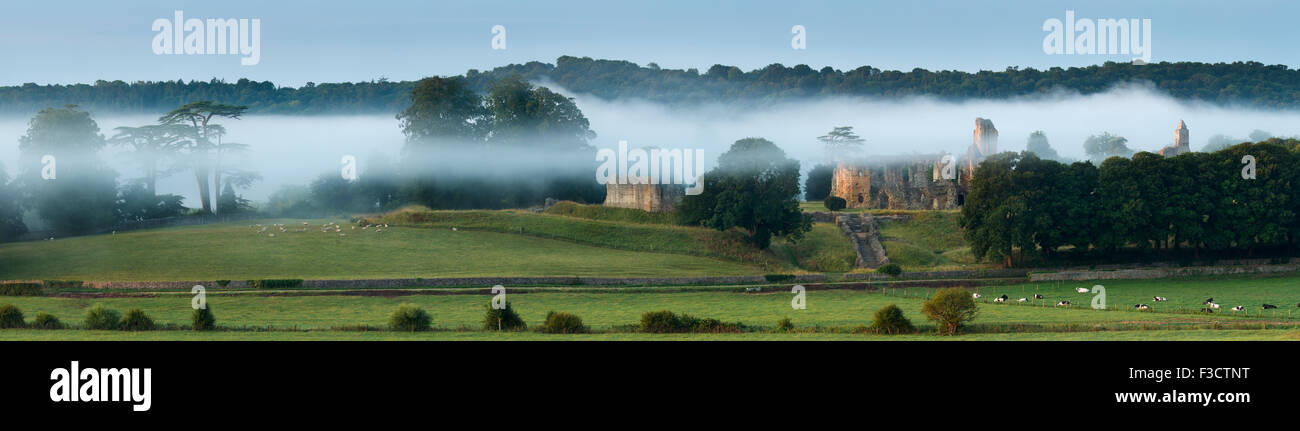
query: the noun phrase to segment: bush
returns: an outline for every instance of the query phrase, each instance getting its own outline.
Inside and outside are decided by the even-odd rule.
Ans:
[[[526,329],[526,324],[512,307],[510,303],[506,301],[502,309],[498,309],[494,308],[489,304],[484,320],[484,328],[490,330],[521,330]]]
[[[38,312],[35,317],[32,327],[38,329],[60,329],[65,328],[63,324],[57,317],[45,312]]]
[[[296,288],[302,286],[303,280],[301,279],[263,279],[259,280],[249,280],[247,286],[260,289],[285,288]]]
[[[682,322],[679,317],[670,311],[664,310],[653,312],[646,312],[641,317],[640,326],[641,332],[654,333],[669,333],[679,331],[683,326]]]
[[[11,304],[0,305],[0,328],[20,328],[25,326],[24,316],[19,308]]]
[[[193,310],[192,317],[192,329],[196,331],[207,330],[211,330],[215,329],[215,317],[212,311],[210,304],[205,304],[205,308],[197,309]]]
[[[795,328],[790,318],[786,317],[778,321],[776,330],[782,332],[788,332],[794,330]]]
[[[55,289],[74,289],[81,288],[83,284],[83,281],[77,280],[44,280],[43,283],[46,288]]]
[[[963,324],[973,319],[977,313],[977,307],[971,295],[966,290],[959,288],[945,288],[937,292],[934,297],[924,302],[922,311],[928,319],[938,322],[938,331],[942,334],[955,335]]]
[[[41,284],[35,283],[5,283],[0,285],[0,296],[41,296],[43,293]]]
[[[902,310],[894,304],[891,304],[881,308],[875,313],[871,327],[871,329],[878,333],[894,334],[914,332],[914,328],[910,321],[905,317]]]
[[[847,207],[847,203],[845,199],[835,196],[830,196],[825,199],[823,203],[826,208],[831,211],[837,211],[845,209]]]
[[[228,286],[231,280],[216,280],[216,282],[220,287],[224,287]]]
[[[896,277],[902,273],[902,268],[897,264],[891,263],[883,265],[876,269],[877,272],[886,274],[892,276]]]
[[[743,324],[722,322],[717,319],[709,318],[698,318],[685,314],[677,315],[670,311],[647,312],[642,315],[640,328],[642,332],[655,333],[702,332],[740,332],[743,328]]]
[[[795,279],[795,275],[789,274],[767,274],[763,276],[767,282],[772,283],[782,283],[792,281]]]
[[[584,333],[588,331],[580,317],[570,313],[552,311],[547,314],[546,319],[541,328],[541,332],[555,334]]]
[[[97,304],[88,310],[83,326],[87,329],[112,330],[118,328],[121,321],[121,316],[119,312],[105,307],[101,304]]]
[[[431,316],[422,309],[413,304],[401,304],[394,310],[389,319],[389,329],[397,331],[408,331],[412,332],[429,330],[431,326]]]
[[[144,313],[142,309],[138,308],[134,308],[129,310],[121,322],[119,329],[127,331],[145,331],[155,329],[154,321]]]

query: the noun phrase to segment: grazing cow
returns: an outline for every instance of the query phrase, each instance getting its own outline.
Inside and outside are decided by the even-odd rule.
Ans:
[[[1006,301],[1008,299],[1007,295],[1004,294],[994,300],[994,302],[1002,303]]]
[[[1137,304],[1134,308],[1140,311],[1144,311],[1149,309],[1149,306],[1145,304]]]
[[[1019,298],[1018,301],[1020,303],[1028,302],[1029,300],[1029,299],[1022,297],[1023,298]]]
[[[1044,297],[1040,294],[1036,294],[1032,297],[1035,299],[1044,299]]]
[[[975,299],[978,299],[982,297],[982,295],[978,293],[975,293],[971,296]]]
[[[1068,307],[1071,305],[1070,301],[1064,300],[1060,301],[1055,305],[1059,306]]]
[[[1236,306],[1231,309],[1231,310],[1236,311],[1244,311],[1244,306]]]
[[[1213,303],[1212,302],[1208,304],[1210,308],[1217,309],[1218,309],[1222,306],[1219,305],[1221,304]]]
[[[1076,292],[1081,293],[1089,293],[1089,289],[1088,288],[1080,287],[1081,288],[1076,288]]]
[[[1155,296],[1153,297],[1153,301],[1158,302],[1163,302],[1167,301],[1167,297]]]
[[[1213,303],[1215,303],[1214,302],[1213,298],[1208,298],[1202,303],[1205,305],[1209,305]]]
[[[1262,308],[1265,309],[1274,309],[1278,308],[1274,305],[1268,304],[1262,304]]]

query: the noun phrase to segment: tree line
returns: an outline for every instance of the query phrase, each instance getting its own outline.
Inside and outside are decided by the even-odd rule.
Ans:
[[[970,72],[916,68],[909,71],[884,70],[866,65],[847,71],[826,67],[815,69],[806,65],[785,66],[779,63],[748,71],[719,63],[703,71],[696,69],[664,69],[653,63],[642,66],[628,61],[562,56],[554,63],[532,62],[502,66],[485,71],[471,69],[461,76],[473,91],[483,93],[495,82],[516,75],[530,81],[548,80],[572,91],[608,99],[635,98],[670,104],[771,101],[805,97],[838,95],[886,97],[927,96],[953,100],[1026,96],[1064,90],[1087,94],[1102,92],[1122,83],[1143,83],[1179,99],[1225,104],[1247,104],[1269,108],[1300,108],[1300,69],[1254,62],[1212,63],[1188,62],[1165,62],[1142,65],[1112,62],[1084,67],[1038,69],[1009,67],[1001,71]],[[93,111],[155,112],[198,100],[249,107],[250,113],[299,114],[396,113],[408,106],[407,98],[417,82],[378,80],[350,83],[309,83],[297,88],[276,86],[272,82],[241,79],[233,83],[214,79],[206,81],[98,81],[93,84],[53,85],[28,84],[0,87],[0,114],[30,114],[49,106],[77,104]]]
[[[1291,251],[1300,244],[1300,166],[1300,140],[1273,138],[1262,142],[1238,144],[1212,153],[1194,152],[1168,158],[1144,151],[1131,157],[1110,157],[1097,166],[1090,161],[1066,163],[1043,159],[1031,152],[997,154],[977,166],[959,221],[976,257],[1014,266],[1050,259],[1120,261],[1129,253],[1141,258],[1161,256],[1182,259],[1252,256],[1262,252]]]

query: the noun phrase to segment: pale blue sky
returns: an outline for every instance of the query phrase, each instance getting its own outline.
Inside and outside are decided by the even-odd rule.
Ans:
[[[539,1],[517,2],[463,1],[123,1],[41,1],[7,1],[0,9],[0,85],[92,82],[97,79],[146,80],[239,79],[270,80],[280,85],[378,79],[406,80],[536,60],[551,63],[561,54],[656,63],[667,68],[705,68],[720,63],[751,69],[774,63],[851,69],[865,64],[886,69],[1001,70],[1008,66],[1044,68],[1129,60],[1132,56],[1078,55],[1045,55],[1042,50],[1044,19],[1063,19],[1067,8],[1082,18],[1151,18],[1154,61],[1254,61],[1300,67],[1300,29],[1290,20],[1300,14],[1300,2],[1270,1],[840,1]],[[190,18],[259,18],[262,23],[261,63],[242,67],[237,56],[157,56],[151,50],[153,20],[170,17],[179,8]],[[807,50],[790,49],[790,28],[797,24],[807,28]],[[491,27],[499,24],[507,27],[507,50],[491,50]]]

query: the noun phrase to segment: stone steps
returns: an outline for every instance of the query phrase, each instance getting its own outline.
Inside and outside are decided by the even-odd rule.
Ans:
[[[858,257],[855,263],[856,268],[869,268],[873,269],[889,263],[889,260],[885,253],[874,216],[864,213],[856,214],[841,214],[836,217],[836,222],[852,242]]]

